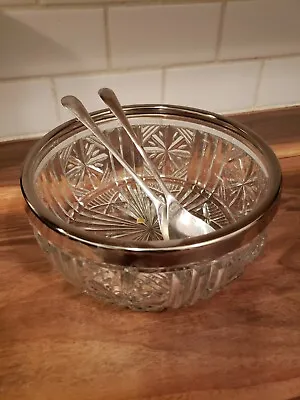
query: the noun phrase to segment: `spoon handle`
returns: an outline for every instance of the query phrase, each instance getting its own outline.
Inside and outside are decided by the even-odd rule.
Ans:
[[[134,171],[128,163],[124,160],[120,154],[111,144],[107,139],[93,120],[88,112],[84,106],[79,99],[74,96],[68,96],[62,97],[61,104],[75,115],[78,120],[90,130],[111,153],[122,166],[130,175],[136,183],[149,198],[153,203],[157,207],[164,203],[162,202],[145,183]]]
[[[158,170],[149,157],[146,152],[137,139],[132,127],[116,95],[112,89],[107,88],[103,88],[98,91],[99,96],[102,100],[110,109],[120,122],[126,132],[144,160],[147,164],[152,174],[156,181],[159,185],[165,197],[166,198],[171,195],[165,184],[161,178]]]

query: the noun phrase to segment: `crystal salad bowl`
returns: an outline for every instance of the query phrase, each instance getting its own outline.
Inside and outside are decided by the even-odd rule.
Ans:
[[[125,107],[126,113],[145,150],[157,167],[168,188],[187,210],[209,223],[216,231],[202,236],[166,241],[162,239],[153,205],[121,166],[101,144],[82,124],[75,120],[68,121],[47,134],[32,148],[25,161],[21,179],[21,188],[27,204],[27,213],[38,243],[66,279],[80,290],[97,298],[136,310],[154,311],[194,304],[200,299],[206,299],[243,273],[244,268],[258,256],[263,248],[266,228],[276,213],[281,187],[281,173],[278,160],[270,148],[256,135],[244,127],[217,114],[191,108],[167,105],[136,105]],[[108,110],[101,110],[91,114],[106,136],[139,176],[159,195],[159,188],[127,134]]]

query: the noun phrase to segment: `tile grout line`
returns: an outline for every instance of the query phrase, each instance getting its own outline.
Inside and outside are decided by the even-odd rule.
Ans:
[[[81,77],[104,74],[121,74],[133,72],[153,71],[157,71],[163,69],[198,67],[216,64],[216,60],[208,60],[206,61],[202,61],[188,62],[168,64],[162,65],[162,64],[143,66],[124,68],[119,68],[103,69],[77,72],[62,73],[43,75],[20,76],[0,78],[0,83],[9,82],[21,81],[26,80],[31,80],[56,78],[75,77]],[[296,58],[300,56],[300,53],[294,53],[292,54],[276,56],[256,57],[245,58],[239,59],[224,59],[218,60],[217,64],[220,65],[231,63],[245,63],[251,61],[258,61],[256,62],[264,61],[282,59]]]
[[[258,100],[259,92],[261,84],[263,72],[265,65],[265,60],[262,60],[261,63],[259,70],[257,82],[256,86],[255,91],[254,101],[253,108],[256,109]]]
[[[51,77],[50,79],[49,77],[50,83],[51,93],[54,100],[55,110],[57,121],[57,123],[60,123],[61,119],[59,106],[58,102],[59,102],[58,96],[55,83],[53,77]]]
[[[220,52],[222,43],[223,30],[225,18],[225,16],[227,5],[227,0],[223,0],[221,4],[220,16],[218,29],[217,36],[215,58],[216,63],[219,59]]]
[[[141,5],[141,0],[117,0],[110,2],[101,0],[95,1],[91,0],[71,3],[63,1],[59,3],[51,2],[46,2],[42,0],[34,0],[33,2],[14,4],[9,4],[8,2],[5,4],[0,4],[0,10],[17,9],[25,9],[46,8],[44,9],[53,8],[59,8],[98,7],[102,7],[109,6],[113,7],[134,6],[138,6],[157,5],[157,6],[166,5],[167,6],[181,4],[206,4],[217,3],[221,0],[210,0],[212,1],[204,0],[143,0]]]
[[[46,4],[39,1],[38,2],[30,4],[8,5],[0,5],[0,12],[22,11],[53,10],[66,10],[64,9],[71,10],[88,10],[97,8],[102,10],[105,4],[95,3],[77,3],[71,4],[67,3],[61,4]]]
[[[161,91],[160,95],[161,99],[160,99],[163,105],[165,103],[166,85],[166,68],[162,68],[161,77]]]
[[[107,69],[108,71],[112,69],[111,49],[111,45],[109,27],[109,6],[108,8],[107,6],[103,8],[104,32],[104,39],[106,47],[105,51],[107,62]]]

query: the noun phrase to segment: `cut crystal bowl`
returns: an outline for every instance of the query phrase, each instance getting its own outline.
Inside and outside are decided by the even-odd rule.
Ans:
[[[219,115],[201,110],[168,105],[135,105],[124,108],[142,145],[159,170],[168,188],[186,209],[215,228],[215,232],[202,236],[178,240],[163,241],[154,208],[149,200],[120,165],[103,146],[99,140],[75,119],[58,127],[43,137],[30,152],[25,162],[21,179],[21,186],[27,205],[27,213],[38,242],[51,261],[62,273],[67,280],[84,292],[97,298],[136,310],[155,311],[189,305],[211,296],[234,279],[241,275],[246,265],[250,263],[261,253],[265,240],[265,229],[276,213],[281,187],[281,173],[278,161],[271,149],[256,135],[247,129]],[[160,196],[160,190],[140,155],[118,122],[107,109],[90,114],[101,129],[135,171]]]

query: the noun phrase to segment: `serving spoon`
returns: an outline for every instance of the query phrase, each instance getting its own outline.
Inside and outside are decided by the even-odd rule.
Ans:
[[[102,100],[109,108],[119,121],[147,165],[157,183],[158,184],[165,199],[166,205],[166,222],[164,219],[164,223],[167,223],[170,237],[175,238],[196,236],[205,234],[215,231],[211,226],[201,219],[193,215],[182,206],[179,202],[170,192],[162,179],[158,170],[147,154],[143,147],[139,142],[129,121],[114,91],[108,88],[102,88],[97,92]]]

